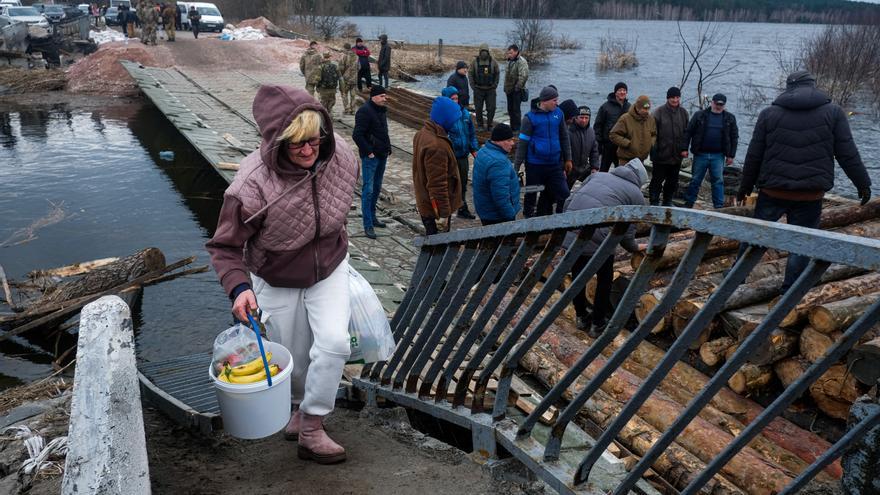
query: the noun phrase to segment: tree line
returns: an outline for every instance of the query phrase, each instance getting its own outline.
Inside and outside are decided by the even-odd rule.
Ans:
[[[251,0],[244,2],[237,0],[216,0],[215,2],[228,17],[244,19],[263,15],[272,19],[287,15],[354,15],[520,18],[528,17],[555,18],[721,21],[850,24],[880,24],[880,5],[842,0],[673,0],[662,2],[643,0],[323,0]]]

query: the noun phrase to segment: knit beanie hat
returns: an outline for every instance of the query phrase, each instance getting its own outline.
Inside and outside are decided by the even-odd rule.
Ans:
[[[638,176],[640,182],[640,186],[644,185],[649,182],[649,177],[647,172],[642,162],[639,158],[632,158],[625,166],[633,168],[636,172]]]
[[[591,111],[590,107],[586,106],[582,106],[578,107],[578,115],[582,115],[591,116]]]
[[[675,97],[681,97],[681,92],[679,88],[674,86],[668,89],[666,95],[667,99]]]
[[[446,86],[441,92],[441,96],[445,97],[450,98],[454,95],[458,95],[458,90],[456,87],[452,86]]]
[[[651,104],[649,97],[646,95],[640,95],[637,99],[635,105],[638,109],[650,108]]]
[[[370,97],[374,97],[374,96],[386,94],[386,90],[383,86],[376,84],[374,84],[370,90]]]
[[[455,70],[458,70],[463,68],[467,68],[467,63],[463,61],[458,61],[455,66]]]
[[[786,80],[786,84],[788,88],[799,86],[815,86],[816,82],[816,78],[809,71],[803,70],[799,70],[792,73],[788,76]]]
[[[460,106],[448,97],[442,96],[434,99],[430,114],[430,119],[448,132],[461,117],[462,114]]]
[[[550,85],[544,87],[541,91],[539,95],[539,101],[543,102],[551,100],[559,96],[557,89],[554,86]]]
[[[490,140],[498,142],[499,141],[504,141],[513,138],[513,133],[512,129],[508,124],[501,123],[493,127]]]
[[[618,82],[614,87],[614,92],[616,92],[620,89],[622,88],[627,90],[628,92],[628,86],[623,82]]]
[[[564,118],[567,120],[576,117],[578,114],[578,108],[576,103],[572,99],[568,99],[560,103],[559,106],[560,110],[563,112]]]

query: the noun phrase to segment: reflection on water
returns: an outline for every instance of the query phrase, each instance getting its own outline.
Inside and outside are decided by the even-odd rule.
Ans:
[[[67,213],[62,221],[35,231],[36,238],[24,244],[0,248],[0,263],[10,278],[20,278],[32,269],[58,266],[78,261],[129,254],[149,245],[162,249],[169,263],[196,254],[198,265],[209,263],[203,246],[214,230],[225,184],[156,109],[150,106],[121,105],[95,111],[60,108],[0,113],[0,210],[8,212],[0,222],[0,243],[47,214],[54,205],[60,205]],[[216,334],[230,323],[229,302],[212,271],[147,288],[135,317],[139,358],[151,360],[209,350]],[[52,344],[30,336],[0,343],[0,388],[43,376],[51,371]],[[164,150],[175,151],[173,162],[159,161],[158,154]]]
[[[549,64],[531,67],[528,88],[534,96],[547,84],[554,84],[559,89],[560,101],[570,98],[593,109],[594,114],[619,80],[628,83],[630,102],[642,93],[648,95],[656,106],[664,102],[667,88],[682,81],[682,50],[677,23],[668,21],[584,20],[553,20],[552,25],[555,36],[563,34],[582,43],[583,47],[576,50],[554,52]],[[803,41],[825,28],[820,25],[748,23],[719,23],[719,32],[732,34],[730,49],[718,68],[735,68],[709,82],[703,91],[709,96],[720,91],[728,97],[728,110],[736,115],[740,130],[740,143],[736,161],[741,166],[758,112],[773,101],[784,78],[775,53],[794,54]],[[385,32],[390,38],[436,45],[442,37],[444,44],[477,46],[485,42],[494,48],[506,48],[514,21],[507,19],[373,17],[351,17],[362,33],[374,38]],[[862,111],[849,119],[855,139],[871,176],[880,179],[880,141],[876,140],[878,123],[868,103],[856,103],[856,110]],[[600,42],[603,37],[626,39],[637,44],[638,67],[627,71],[597,71],[596,66]],[[412,85],[430,94],[439,94],[450,73],[437,76],[419,76],[420,82]],[[706,73],[721,58],[727,42],[722,42],[707,51],[702,61]],[[841,170],[837,168],[835,193],[855,197],[856,191]],[[703,24],[696,22],[681,22],[684,37],[693,45]],[[692,76],[683,89],[684,105],[695,104],[696,82]],[[498,89],[498,110],[507,109],[504,92]],[[880,191],[879,180],[874,180],[876,191]],[[502,59],[500,66],[503,72],[507,67]]]

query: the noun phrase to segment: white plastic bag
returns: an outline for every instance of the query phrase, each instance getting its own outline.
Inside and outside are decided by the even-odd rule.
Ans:
[[[389,359],[396,348],[389,322],[381,303],[371,286],[354,268],[349,267],[349,280],[351,315],[349,326],[349,331],[351,339],[351,355],[348,363],[372,363]]]
[[[251,328],[240,323],[238,323],[217,335],[214,342],[213,349],[213,358],[212,363],[216,372],[218,372],[227,364],[231,367],[246,363],[261,356],[255,333]]]

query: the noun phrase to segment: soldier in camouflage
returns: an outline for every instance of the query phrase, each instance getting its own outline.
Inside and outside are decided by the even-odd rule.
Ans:
[[[331,115],[336,99],[336,91],[339,86],[339,72],[336,63],[332,61],[330,52],[323,52],[323,61],[320,67],[320,78],[317,85],[317,90],[320,102]]]
[[[323,62],[322,58],[317,49],[317,41],[311,41],[308,49],[302,56],[299,63],[300,69],[302,74],[306,80],[305,88],[311,96],[315,96],[316,88],[318,82],[320,78],[320,69]]]
[[[142,26],[141,35],[141,42],[147,45],[151,43],[156,46],[157,42],[157,37],[158,13],[155,4],[150,0],[142,0],[138,5],[138,14],[140,18]]]
[[[344,114],[354,115],[354,110],[357,80],[358,65],[357,56],[352,50],[350,42],[343,45],[345,51],[338,67],[340,78],[339,86],[344,110]]]

